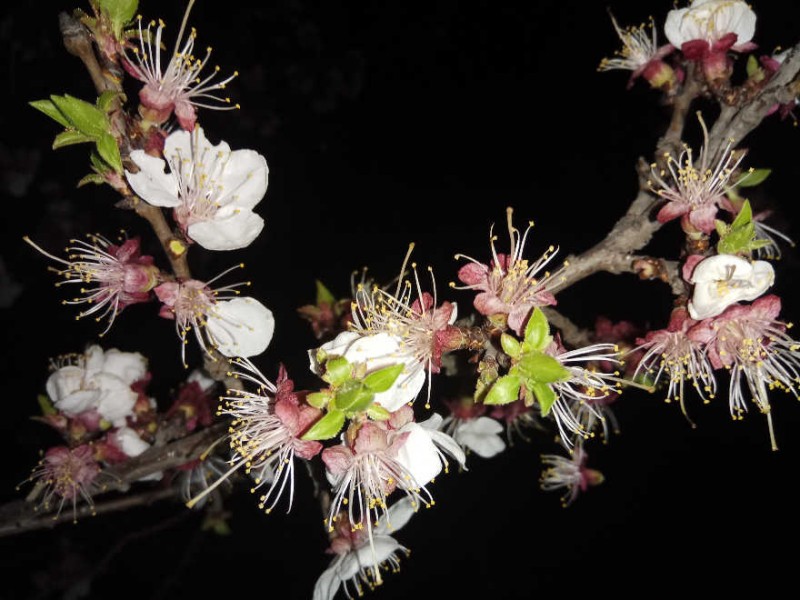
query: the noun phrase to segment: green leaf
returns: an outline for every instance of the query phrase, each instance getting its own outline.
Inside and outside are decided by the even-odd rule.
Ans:
[[[322,378],[332,386],[339,386],[350,379],[352,374],[352,366],[344,357],[337,357],[327,361],[325,364],[325,372]]]
[[[51,99],[53,103],[58,109],[75,128],[85,134],[94,138],[98,138],[107,133],[109,127],[107,115],[93,105],[89,103],[69,95],[59,96],[55,95],[51,95]]]
[[[370,419],[377,421],[383,421],[387,420],[391,417],[391,413],[389,411],[378,404],[373,403],[367,408],[366,412]]]
[[[746,70],[748,77],[752,77],[756,74],[760,72],[761,70],[760,66],[757,60],[752,53],[748,58],[746,65]]]
[[[85,176],[78,182],[77,187],[81,187],[84,185],[91,183],[98,185],[105,184],[105,178],[101,175],[97,173],[90,173]]]
[[[529,387],[534,393],[539,404],[542,416],[546,416],[550,411],[552,406],[558,398],[555,392],[549,384],[536,382],[527,382],[525,387]]]
[[[48,99],[49,100],[41,100],[29,102],[30,105],[51,118],[66,128],[71,128],[71,124],[52,101]]]
[[[96,102],[96,107],[100,110],[105,113],[109,113],[113,106],[113,101],[119,96],[119,92],[112,90],[106,90],[99,96]]]
[[[722,220],[716,219],[715,222],[715,229],[717,233],[720,238],[726,235],[730,231],[730,226]]]
[[[526,326],[524,338],[524,342],[523,351],[542,350],[550,343],[551,339],[549,335],[549,325],[545,316],[541,309],[537,307],[533,311]]]
[[[367,387],[363,382],[350,380],[346,382],[337,392],[333,402],[336,408],[343,411],[356,412],[364,410],[371,404],[374,398],[374,392]]]
[[[316,392],[306,395],[306,402],[311,406],[318,409],[322,409],[326,407],[332,398],[333,396],[329,391],[325,390],[324,391]]]
[[[731,224],[731,228],[734,229],[740,228],[749,224],[752,222],[752,210],[750,205],[749,200],[745,200],[740,209],[739,212],[734,220]]]
[[[501,336],[501,345],[505,353],[512,358],[518,358],[521,352],[521,344],[516,338],[504,332]]]
[[[118,39],[122,32],[124,25],[130,22],[136,14],[138,7],[138,0],[97,0],[97,3],[100,7],[108,16],[112,24],[114,32]]]
[[[519,397],[519,392],[521,383],[519,377],[512,375],[506,375],[498,378],[492,386],[485,398],[484,404],[491,405],[504,405],[516,401]]]
[[[56,136],[52,146],[53,150],[66,146],[88,142],[92,142],[93,138],[73,129],[67,129]]]
[[[343,412],[339,410],[331,410],[308,429],[301,439],[306,440],[324,440],[329,439],[337,435],[341,430],[344,424],[345,416]]]
[[[771,169],[765,168],[760,169],[752,169],[739,180],[736,184],[737,187],[755,187],[764,181],[771,173]]]
[[[120,152],[115,138],[110,133],[106,133],[97,139],[97,148],[98,152],[104,161],[117,173],[122,173],[123,167]]]
[[[43,415],[48,416],[58,414],[58,412],[51,401],[48,396],[41,394],[37,396],[37,400]]]
[[[319,307],[322,303],[326,303],[331,306],[335,305],[336,300],[334,296],[320,280],[316,280],[316,303]]]
[[[363,381],[366,386],[373,392],[378,393],[386,391],[394,384],[404,368],[403,363],[386,367],[376,371],[366,376]]]
[[[526,380],[530,380],[542,383],[549,383],[566,380],[570,378],[570,372],[557,360],[553,357],[539,352],[533,353],[525,354],[517,365],[521,374]]]

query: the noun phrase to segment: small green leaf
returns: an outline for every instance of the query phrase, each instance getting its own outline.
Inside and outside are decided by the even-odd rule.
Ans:
[[[335,305],[336,300],[334,296],[320,280],[316,280],[316,301],[317,307],[324,303],[326,303],[331,306]]]
[[[311,406],[318,409],[322,409],[326,407],[332,398],[332,394],[328,390],[323,390],[323,391],[311,393],[306,396],[306,402]]]
[[[97,0],[98,5],[108,16],[113,28],[115,35],[119,38],[122,32],[124,25],[130,22],[136,14],[138,7],[138,0]]]
[[[90,173],[85,176],[78,182],[77,187],[81,187],[84,185],[91,183],[98,185],[105,184],[105,178],[101,175],[97,173]]]
[[[750,205],[749,200],[745,200],[740,208],[739,212],[734,220],[731,224],[731,228],[734,229],[740,228],[749,224],[752,222],[752,209]]]
[[[58,414],[58,412],[51,401],[48,396],[41,394],[36,397],[43,415],[48,416]]]
[[[343,411],[356,412],[364,410],[371,404],[374,398],[374,392],[361,382],[352,380],[344,383],[337,392],[333,402],[336,408]]]
[[[717,233],[720,238],[724,237],[730,231],[730,226],[722,220],[716,219],[715,222],[715,229]]]
[[[542,383],[549,383],[566,380],[570,378],[570,373],[558,360],[551,356],[540,352],[536,352],[523,355],[517,366],[521,374],[526,380],[530,380]]]
[[[555,392],[549,384],[536,382],[527,382],[525,387],[529,387],[534,393],[539,404],[542,416],[546,416],[550,411],[552,406],[558,398]]]
[[[339,410],[331,410],[308,429],[301,439],[306,440],[324,440],[329,439],[337,435],[341,430],[344,424],[345,416],[343,412]]]
[[[107,115],[93,105],[82,100],[69,95],[59,96],[55,95],[51,95],[51,99],[53,103],[72,125],[79,131],[94,138],[98,138],[107,133],[109,127]]]
[[[732,230],[725,235],[717,244],[717,249],[720,254],[737,254],[749,251],[749,244],[753,241],[754,233],[754,226],[751,222],[748,227]]]
[[[108,113],[113,107],[113,101],[119,96],[119,92],[112,90],[106,90],[100,94],[96,102],[96,107],[104,113]]]
[[[516,358],[520,355],[521,349],[521,345],[519,341],[512,336],[506,333],[501,334],[501,345],[505,353],[512,358]]]
[[[325,373],[321,378],[333,386],[338,386],[349,380],[352,374],[352,366],[344,357],[337,357],[327,361],[325,364]]]
[[[512,375],[505,375],[497,379],[492,386],[485,398],[484,404],[491,405],[504,405],[516,401],[519,397],[519,392],[521,383],[519,377]]]
[[[757,74],[761,71],[761,69],[757,60],[752,53],[748,58],[746,65],[746,70],[748,77],[752,77]]]
[[[549,335],[549,325],[545,316],[541,309],[537,307],[533,311],[526,326],[524,340],[523,351],[542,350],[550,343],[551,339]]]
[[[48,99],[49,100],[41,100],[29,102],[31,106],[42,112],[66,128],[72,127],[71,123],[66,118],[52,101]]]
[[[97,148],[98,152],[104,161],[117,173],[122,173],[123,167],[120,152],[115,138],[110,133],[106,133],[97,139]]]
[[[364,378],[363,382],[372,392],[377,393],[388,391],[395,382],[404,369],[403,363],[386,367],[369,374]]]
[[[764,181],[771,173],[771,169],[765,168],[760,169],[752,169],[739,180],[736,184],[737,187],[755,187]]]
[[[53,143],[52,147],[54,150],[65,146],[93,141],[93,138],[73,129],[67,129],[56,136]]]
[[[391,417],[391,413],[389,411],[378,404],[373,403],[367,408],[366,412],[370,419],[377,421],[383,421],[387,420]]]

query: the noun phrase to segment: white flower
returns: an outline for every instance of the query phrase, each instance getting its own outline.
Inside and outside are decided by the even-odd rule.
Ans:
[[[746,2],[739,0],[694,0],[689,7],[672,10],[668,13],[664,27],[665,35],[673,46],[680,48],[684,43],[699,40],[707,42],[710,47],[726,36],[735,35],[731,49],[736,50],[750,42],[755,32],[756,15]]]
[[[126,455],[131,458],[139,456],[152,446],[145,441],[132,429],[128,427],[120,427],[109,434],[109,442]],[[163,471],[157,471],[138,479],[137,481],[159,481],[163,475]]]
[[[415,399],[425,382],[426,373],[421,363],[408,353],[400,337],[386,332],[365,335],[359,332],[350,331],[339,334],[334,340],[319,347],[330,357],[335,356],[343,357],[352,364],[360,363],[365,365],[367,374],[395,364],[404,364],[404,369],[392,386],[384,392],[376,393],[374,401],[390,412],[394,412]],[[317,359],[317,349],[309,350],[310,368],[315,374],[321,375],[323,371]]]
[[[761,296],[774,282],[774,270],[771,264],[765,261],[750,261],[734,255],[720,254],[703,259],[694,269],[690,281],[694,286],[692,298],[688,304],[689,315],[697,321],[721,314],[729,306],[742,300],[753,300]]]
[[[65,357],[63,366],[50,375],[46,384],[46,390],[56,409],[71,417],[90,410],[96,410],[101,417],[115,426],[125,426],[127,417],[133,414],[133,408],[138,396],[131,388],[131,384],[143,378],[147,371],[147,361],[141,354],[124,352],[114,349],[104,352],[100,346],[91,345],[84,354]]]
[[[208,142],[201,127],[196,127],[191,132],[180,130],[167,137],[164,150],[165,161],[147,154],[142,150],[135,150],[129,155],[140,170],[136,173],[126,172],[127,179],[135,193],[152,205],[174,209],[175,218],[188,237],[208,250],[232,250],[246,247],[251,244],[263,229],[264,220],[252,211],[266,193],[268,180],[268,169],[266,161],[262,155],[252,150],[232,150],[224,140],[215,146]],[[165,166],[169,166],[169,172],[165,172]]]
[[[465,420],[461,419],[453,420],[451,435],[457,443],[484,458],[491,458],[504,450],[506,445],[500,434],[503,432],[504,428],[497,420],[483,415],[476,418]]]
[[[447,472],[448,462],[441,449],[454,458],[464,468],[466,457],[459,444],[449,435],[439,430],[443,420],[441,416],[435,413],[428,419],[421,423],[411,422],[407,423],[398,430],[400,434],[409,433],[404,443],[397,452],[397,459],[408,471],[418,485],[423,486],[430,482],[441,472],[443,467]]]
[[[313,600],[333,600],[341,585],[349,598],[353,597],[352,588],[358,596],[363,595],[363,587],[372,588],[381,582],[380,575],[380,568],[399,569],[399,555],[410,551],[388,534],[400,529],[408,522],[415,511],[410,498],[405,497],[388,508],[385,518],[378,522],[372,530],[372,539],[366,536],[363,529],[350,530],[348,522],[330,546],[337,555],[316,582],[313,594]]]

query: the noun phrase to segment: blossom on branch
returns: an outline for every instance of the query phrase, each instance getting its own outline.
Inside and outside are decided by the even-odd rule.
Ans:
[[[124,352],[114,349],[104,351],[99,345],[90,345],[84,354],[61,357],[57,368],[49,377],[46,383],[46,390],[56,410],[71,418],[81,418],[85,421],[96,421],[99,429],[103,420],[110,426],[126,426],[128,417],[132,417],[139,394],[132,386],[147,376],[147,361],[141,354]]]
[[[407,497],[399,500],[387,509],[384,519],[374,524],[371,538],[366,534],[364,529],[353,528],[344,514],[337,520],[331,544],[327,552],[336,556],[316,582],[313,594],[313,600],[332,600],[341,586],[349,598],[353,598],[352,589],[358,597],[363,595],[365,587],[371,590],[381,582],[380,570],[390,569],[395,572],[399,570],[399,558],[401,554],[409,555],[409,550],[398,542],[389,534],[402,528],[410,519],[416,510],[411,500]]]
[[[264,220],[252,210],[266,194],[268,179],[268,169],[265,157],[253,150],[232,150],[225,141],[213,146],[206,137],[202,128],[198,127],[191,131],[177,131],[167,136],[163,153],[165,160],[150,155],[143,150],[133,150],[129,156],[139,169],[135,174],[126,170],[126,177],[133,191],[151,205],[173,209],[174,218],[186,236],[208,250],[233,250],[249,246],[263,230]]]
[[[508,254],[498,253],[495,247],[496,236],[490,231],[490,245],[492,258],[488,265],[462,254],[457,254],[455,259],[464,258],[471,261],[458,270],[458,279],[466,285],[461,286],[451,285],[454,289],[465,289],[478,291],[473,303],[480,314],[492,317],[506,315],[508,327],[520,336],[533,308],[557,304],[552,291],[564,274],[561,269],[553,273],[542,271],[556,254],[557,250],[553,245],[539,258],[532,263],[523,257],[527,236],[533,225],[531,221],[523,234],[512,225],[513,209],[507,208],[507,224],[510,240],[510,250]]]
[[[109,320],[101,336],[109,331],[117,315],[126,307],[136,303],[147,302],[152,298],[151,291],[159,282],[160,273],[151,256],[140,254],[140,238],[131,238],[118,245],[99,235],[87,235],[87,241],[74,239],[66,249],[67,260],[60,258],[45,251],[25,236],[24,241],[49,258],[63,265],[64,269],[52,269],[65,279],[55,286],[68,283],[94,287],[81,287],[79,292],[83,295],[62,302],[71,305],[90,305],[78,314],[77,319],[92,315],[98,322],[105,318]]]
[[[709,80],[726,79],[730,76],[730,66],[727,54],[729,50],[740,52],[750,51],[756,47],[751,41],[755,32],[756,14],[744,0],[693,0],[689,7],[672,10],[668,13],[664,27],[666,36],[672,45],[680,49],[688,59],[700,61]]]
[[[471,451],[484,458],[490,458],[502,452],[506,446],[505,442],[500,435],[504,428],[497,419],[484,416],[486,405],[475,403],[472,398],[466,397],[460,400],[445,401],[452,413],[443,419],[441,426],[443,431],[449,435],[463,448]]]
[[[159,314],[164,318],[175,320],[176,330],[182,343],[182,358],[185,366],[185,348],[189,332],[193,331],[198,344],[211,357],[215,349],[227,357],[248,357],[260,354],[267,348],[274,332],[274,318],[270,310],[253,298],[240,296],[236,288],[249,282],[238,283],[215,289],[209,287],[215,280],[243,264],[227,270],[208,282],[204,282],[192,279],[180,282],[166,282],[156,288],[155,293],[163,304]]]
[[[747,407],[745,395],[748,391],[761,412],[767,416],[772,449],[777,450],[768,395],[770,390],[779,389],[800,398],[800,344],[785,332],[790,324],[777,320],[781,307],[781,300],[773,294],[758,299],[750,305],[733,305],[718,316],[704,320],[690,330],[690,336],[699,342],[706,344],[709,360],[715,369],[725,368],[730,371],[729,404],[731,416],[735,419],[742,419]]]
[[[673,68],[662,60],[675,49],[670,43],[659,47],[657,41],[657,35],[652,17],[647,26],[643,24],[637,27],[633,26],[624,29],[619,26],[614,16],[610,15],[615,29],[623,45],[622,50],[616,52],[614,58],[604,58],[598,67],[598,71],[606,71],[615,69],[632,71],[628,84],[629,89],[638,77],[643,76],[650,84],[654,88],[670,92],[677,86],[679,79]],[[649,27],[650,33],[647,32],[646,27]]]
[[[586,468],[587,455],[580,445],[572,453],[571,459],[556,455],[549,454],[540,456],[545,467],[540,478],[541,488],[545,491],[565,490],[561,500],[564,507],[569,506],[578,496],[582,492],[587,491],[589,487],[601,484],[605,478],[600,471]]]
[[[282,495],[288,489],[290,510],[293,502],[295,456],[309,461],[322,450],[321,442],[302,440],[302,435],[321,417],[321,411],[305,403],[300,394],[294,391],[294,384],[282,364],[275,384],[268,380],[251,361],[238,357],[233,364],[240,368],[233,371],[229,375],[256,386],[255,391],[231,389],[223,399],[226,405],[218,413],[232,418],[228,438],[232,452],[228,472],[218,476],[215,482],[188,503],[191,508],[236,471],[243,468],[245,473],[251,476],[255,483],[252,492],[268,484],[267,491],[259,497],[259,507],[269,514],[274,508]]]
[[[763,294],[774,282],[775,274],[772,265],[765,261],[751,261],[734,255],[721,254],[705,258],[696,264],[688,281],[694,285],[692,296],[688,304],[688,312],[693,319],[700,320],[718,315],[734,303],[745,300],[754,300]]]
[[[218,96],[216,92],[225,89],[227,84],[238,76],[238,72],[217,81],[220,68],[216,66],[211,74],[202,78],[200,74],[208,62],[212,50],[209,46],[202,60],[193,55],[196,31],[193,27],[184,42],[183,37],[193,0],[188,5],[173,51],[168,61],[161,58],[162,35],[166,24],[160,19],[154,35],[152,29],[157,23],[152,21],[143,29],[141,16],[137,17],[139,46],[132,48],[133,59],[125,51],[122,64],[131,75],[145,84],[138,94],[141,103],[140,112],[146,121],[159,125],[165,122],[173,112],[182,128],[190,131],[194,128],[197,117],[196,108],[201,107],[219,110],[239,109],[239,104],[231,105],[230,98]]]

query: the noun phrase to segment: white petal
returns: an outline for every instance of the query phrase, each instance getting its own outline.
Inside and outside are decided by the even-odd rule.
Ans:
[[[431,438],[436,445],[443,450],[459,463],[462,468],[466,469],[466,456],[460,444],[454,440],[451,436],[441,431],[430,431]]]
[[[96,408],[98,402],[101,394],[100,390],[92,389],[90,390],[78,390],[67,395],[62,396],[59,400],[54,402],[54,407],[68,416],[74,416],[88,410]]]
[[[96,407],[101,416],[115,426],[124,426],[126,422],[126,417],[131,416],[138,394],[130,388],[130,384],[109,373],[99,373],[91,380],[100,388],[100,396]]]
[[[685,38],[681,26],[685,15],[689,9],[687,8],[682,8],[669,11],[664,26],[664,32],[666,37],[673,46],[680,48],[683,43],[690,40]]]
[[[368,543],[360,547],[353,552],[347,554],[342,562],[339,574],[342,579],[348,579],[352,577],[362,568],[369,568],[382,563],[391,557],[395,552],[403,547],[399,542],[390,536],[386,535],[373,535],[373,541],[372,546]]]
[[[342,557],[337,557],[325,571],[319,577],[315,585],[313,593],[313,600],[333,600],[341,584],[341,580],[337,573]]]
[[[201,127],[197,126],[191,133],[180,128],[166,137],[163,155],[172,162],[183,160],[191,160],[194,155],[193,152],[212,149],[211,145],[206,138],[204,133]]]
[[[88,346],[84,353],[83,358],[83,367],[85,371],[85,377],[89,378],[96,373],[104,371],[103,370],[105,360],[103,348],[96,344]]]
[[[192,224],[188,228],[188,234],[190,238],[208,250],[231,250],[244,248],[248,246],[256,239],[263,229],[265,221],[258,215],[249,210],[244,209],[237,212],[225,214],[223,210],[218,211],[212,220],[202,221]]]
[[[268,184],[268,168],[265,158],[256,151],[244,149],[232,152],[217,183],[222,184],[223,194],[222,203],[241,208],[251,209],[262,200],[266,192]]]
[[[102,370],[103,372],[110,373],[118,377],[129,385],[140,380],[146,375],[147,369],[147,362],[144,356],[137,352],[123,352],[116,349],[111,349],[105,352]]]
[[[455,322],[457,318],[458,309],[457,304],[456,302],[452,302],[452,311],[448,324],[452,325]]]
[[[162,207],[176,207],[181,203],[178,197],[178,186],[176,177],[165,172],[166,164],[164,160],[151,156],[140,150],[133,150],[129,157],[139,166],[140,171],[134,174],[126,170],[126,177],[131,187],[135,193],[151,205]]]
[[[399,430],[404,433],[408,432],[409,434],[397,455],[397,460],[407,469],[414,479],[417,485],[424,486],[439,474],[442,469],[442,462],[429,432],[416,423],[408,423]]]
[[[319,349],[324,350],[328,355],[337,356],[342,356],[349,345],[362,336],[358,333],[353,331],[346,331],[341,333],[331,341],[324,344],[318,348],[308,350],[309,359],[310,363],[309,367],[311,371],[317,375],[321,375],[323,371],[322,367],[316,357]]]
[[[417,511],[414,504],[409,496],[405,496],[390,506],[385,517],[379,521],[373,530],[375,535],[387,535],[400,529],[406,524]]]
[[[46,390],[51,400],[55,403],[62,401],[68,396],[80,390],[83,385],[85,373],[84,369],[73,365],[67,365],[52,373],[48,378],[46,384]]]
[[[207,330],[218,349],[224,355],[230,357],[240,356],[245,357],[255,356],[265,351],[273,336],[275,322],[271,311],[255,299],[248,297],[244,297],[220,302],[215,306],[213,313],[209,314],[207,321]]]
[[[145,451],[150,448],[150,445],[139,437],[134,430],[127,427],[121,427],[114,432],[110,434],[113,443],[123,452],[130,457],[135,457],[141,454]]]
[[[207,376],[204,372],[199,369],[194,369],[187,378],[187,382],[197,382],[202,390],[206,391],[212,388],[217,382],[212,378]]]
[[[690,283],[694,284],[693,295],[687,306],[691,317],[697,320],[708,318],[721,314],[728,306],[740,301],[757,299],[774,283],[774,270],[771,264],[765,261],[751,261],[732,255],[722,254],[709,257],[698,263],[693,272]]]
[[[744,44],[751,41],[755,33],[756,13],[744,2],[740,1],[728,4],[724,9],[720,9],[714,16],[714,28],[722,35],[729,33],[736,33],[737,37],[736,46]]]
[[[491,418],[483,416],[461,423],[456,427],[453,438],[483,458],[491,458],[504,450],[506,445],[500,434],[503,430],[502,424]]]

